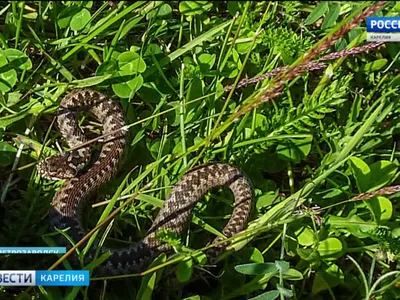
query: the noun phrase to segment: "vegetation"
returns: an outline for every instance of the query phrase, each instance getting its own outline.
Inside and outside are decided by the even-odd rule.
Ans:
[[[176,256],[160,256],[148,272],[122,278],[92,279],[90,287],[1,287],[0,298],[9,299],[240,299],[400,299],[398,258],[400,252],[398,198],[399,154],[397,144],[400,125],[399,83],[399,43],[366,43],[365,17],[372,13],[379,16],[398,16],[400,3],[347,2],[165,1],[5,1],[0,3],[0,145],[1,223],[0,240],[2,246],[54,246],[48,218],[51,199],[61,183],[40,179],[35,166],[38,161],[66,147],[53,123],[60,99],[73,88],[91,87],[103,92],[122,103],[130,133],[130,144],[127,156],[117,176],[99,191],[87,228],[110,216],[112,229],[104,225],[98,236],[107,235],[107,243],[135,242],[143,237],[171,187],[189,168],[210,161],[230,162],[242,168],[254,184],[255,204],[251,223],[230,248],[238,248],[222,256],[217,268],[208,267],[202,251],[215,234],[220,231],[232,211],[232,197],[226,189],[212,192],[197,206],[186,239],[167,234],[163,237],[175,246]],[[56,267],[71,268],[64,258],[58,261],[54,255],[41,256],[3,255],[0,259],[1,269],[42,270]],[[88,115],[83,115],[82,127],[93,139],[101,134],[101,126]]]

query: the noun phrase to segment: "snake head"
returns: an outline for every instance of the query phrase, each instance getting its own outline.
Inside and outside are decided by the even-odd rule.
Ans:
[[[82,170],[86,163],[88,157],[84,157],[79,153],[75,151],[71,151],[66,153],[62,155],[53,156],[49,157],[38,163],[37,168],[38,172],[41,177],[54,180],[62,180],[75,178],[80,170]]]

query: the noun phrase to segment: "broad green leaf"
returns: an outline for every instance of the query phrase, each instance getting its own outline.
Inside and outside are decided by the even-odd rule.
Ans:
[[[367,206],[371,211],[373,215],[376,222],[384,221],[388,220],[392,217],[393,209],[391,201],[387,198],[382,196],[377,196],[365,202]]]
[[[236,63],[232,61],[228,61],[224,66],[223,71],[222,69],[221,74],[225,77],[229,78],[233,78],[237,76],[239,72],[239,71],[238,67]]]
[[[304,25],[310,25],[314,23],[323,16],[328,9],[329,5],[329,3],[327,2],[322,2],[318,4],[310,14],[305,21]]]
[[[213,4],[212,3],[208,3],[208,1],[181,1],[179,4],[179,11],[183,14],[187,16],[199,14],[201,14],[211,8]]]
[[[80,7],[76,5],[72,5],[67,7],[60,12],[57,17],[57,23],[59,28],[62,29],[67,28],[70,24],[72,17],[77,14],[80,10]]]
[[[8,107],[11,107],[16,104],[20,101],[21,101],[22,97],[22,93],[18,92],[10,92],[6,94],[6,102]]]
[[[99,66],[96,71],[96,75],[99,76],[107,74],[114,74],[117,70],[118,72],[118,67],[117,60],[115,59],[111,59]]]
[[[0,91],[5,93],[6,92],[7,92],[13,88],[17,81],[17,72],[13,69],[11,69],[0,74]]]
[[[248,247],[250,248],[246,248],[249,252],[250,250],[250,255],[249,260],[250,260],[256,263],[264,263],[264,259],[263,255],[259,249],[255,247]]]
[[[240,273],[248,275],[259,275],[274,274],[279,271],[275,263],[250,263],[248,264],[244,264],[235,266],[235,270]]]
[[[130,87],[128,86],[126,82],[121,83],[113,84],[112,87],[113,90],[116,95],[121,98],[130,98],[134,95],[132,95]]]
[[[290,280],[295,281],[302,280],[304,279],[303,274],[299,271],[295,269],[291,268],[283,273],[282,275],[285,280]]]
[[[205,253],[201,251],[198,251],[197,254],[193,255],[192,257],[194,261],[201,265],[202,265],[206,264],[207,260],[207,257]]]
[[[112,88],[116,95],[121,98],[131,98],[140,88],[143,84],[143,78],[140,74],[136,75],[132,75],[130,71],[120,71],[118,73],[121,79],[125,76],[129,78],[134,77],[133,79],[130,79],[124,82],[118,83],[112,85]]]
[[[298,248],[297,250],[297,254],[304,260],[311,263],[311,264],[320,262],[320,256],[318,252],[314,249],[306,249]]]
[[[162,17],[166,17],[170,15],[171,15],[172,11],[172,10],[171,6],[167,3],[162,4],[158,9],[157,12],[157,16]]]
[[[200,67],[200,71],[203,73],[206,73],[211,70],[216,60],[216,55],[214,54],[202,53],[198,58],[198,63]]]
[[[315,275],[313,283],[312,291],[312,295],[316,295],[316,294],[329,288],[333,288],[342,283],[344,279],[344,275],[342,271],[336,264],[333,264],[328,267],[327,268],[318,270]]]
[[[277,268],[280,272],[284,273],[290,269],[290,264],[288,262],[284,261],[275,261],[275,264]]]
[[[305,137],[301,139],[294,139],[280,140],[276,151],[279,157],[286,160],[293,161],[294,163],[298,163],[306,156],[307,156],[311,149],[312,140],[312,136],[308,136],[310,137]]]
[[[311,228],[310,226],[306,226],[302,227],[298,230],[295,233],[297,237],[298,243],[303,246],[309,246],[313,245],[316,241],[316,237],[314,232]]]
[[[1,142],[0,140],[0,166],[6,166],[12,164],[15,158],[15,152],[17,152],[17,149],[5,142]]]
[[[336,3],[330,3],[329,11],[323,22],[320,28],[324,30],[332,27],[335,25],[340,13],[340,4]]]
[[[325,256],[330,256],[339,252],[342,251],[343,247],[342,243],[338,238],[334,237],[328,237],[328,238],[320,242],[317,249],[319,253],[322,257]]]
[[[350,160],[353,174],[356,180],[357,185],[360,192],[368,192],[373,191],[382,187],[388,184],[392,180],[395,175],[397,171],[397,165],[389,161],[382,160],[376,162],[369,166],[362,160],[360,158],[352,157]]]
[[[369,166],[370,168],[370,186],[368,190],[368,191],[372,191],[380,188],[385,186],[385,185],[389,184],[396,174],[398,168],[396,164],[392,162],[384,160],[381,160],[376,162]]]
[[[279,285],[276,286],[281,295],[283,295],[285,297],[292,298],[293,296],[293,292],[291,290]]]
[[[131,93],[136,93],[141,87],[142,86],[144,81],[143,82],[143,78],[140,74],[133,79],[127,82],[127,84],[131,90],[133,92]]]
[[[170,16],[172,12],[172,8],[171,7],[168,3],[165,3],[163,4],[157,8],[152,10],[146,15],[146,19],[149,20],[152,18],[156,17],[156,16],[161,18]]]
[[[91,16],[90,11],[84,8],[75,14],[73,16],[70,22],[70,26],[72,30],[77,31],[83,30],[90,20]]]
[[[176,272],[176,276],[179,282],[185,282],[189,280],[192,274],[193,268],[193,263],[192,259],[188,259],[181,261],[178,265]]]
[[[257,198],[256,207],[259,212],[262,208],[267,207],[273,203],[277,198],[279,193],[279,191],[278,189],[274,191],[270,191]]]
[[[142,58],[141,59],[140,55],[135,52],[128,51],[119,55],[117,61],[118,59],[118,64],[119,68],[121,71],[130,72],[131,74],[138,73],[143,73],[146,69],[146,64]],[[127,75],[130,73],[124,73]]]
[[[10,48],[4,50],[4,53],[9,63],[8,67],[20,70],[30,70],[32,67],[32,63],[28,56],[20,50]]]
[[[227,6],[229,13],[233,16],[235,16],[237,12],[241,10],[242,8],[240,1],[229,1],[227,2]]]
[[[366,65],[362,68],[364,72],[369,73],[380,70],[386,66],[388,61],[387,59],[379,59],[372,62],[365,64]]]
[[[372,222],[366,222],[356,215],[353,215],[349,217],[341,217],[330,215],[327,220],[326,224],[331,226],[331,228],[341,229],[346,232],[348,231],[357,237],[362,238],[366,238],[370,236],[370,232],[374,231],[377,227],[376,223]]]
[[[250,300],[272,300],[277,299],[280,294],[278,290],[273,290],[261,294],[255,297],[251,298],[248,299]]]
[[[351,165],[352,172],[357,184],[357,186],[360,192],[366,192],[369,188],[369,181],[370,169],[368,165],[362,160],[359,158],[355,157],[351,157],[348,161],[352,164]]]

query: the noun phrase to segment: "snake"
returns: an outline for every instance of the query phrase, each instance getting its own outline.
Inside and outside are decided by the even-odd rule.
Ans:
[[[83,223],[84,207],[100,187],[106,184],[117,172],[127,148],[128,131],[121,106],[118,102],[95,90],[86,88],[72,90],[61,100],[56,117],[58,129],[70,148],[70,151],[63,151],[59,154],[47,157],[37,164],[37,169],[40,176],[46,179],[64,181],[52,199],[49,215],[51,229],[67,230],[67,234],[75,243],[81,240],[87,232]],[[84,258],[84,263],[89,263],[95,259],[96,249],[98,257],[107,251],[111,253],[107,260],[96,267],[94,271],[97,275],[112,276],[144,272],[158,255],[171,251],[174,247],[157,236],[162,231],[172,232],[179,238],[190,221],[193,208],[213,188],[229,188],[233,194],[234,202],[232,214],[222,231],[223,235],[215,237],[211,244],[217,244],[206,251],[206,255],[212,259],[221,254],[231,242],[223,240],[232,237],[245,229],[248,223],[253,203],[253,189],[249,178],[236,166],[228,163],[212,162],[189,169],[172,188],[151,226],[142,240],[124,248],[114,248],[100,247],[98,242],[93,244]],[[88,138],[79,126],[80,114],[84,112],[91,113],[102,125],[103,137],[102,146],[94,163]],[[57,234],[56,243],[69,249],[73,246],[65,235]],[[74,264],[80,262],[74,253],[70,258]]]

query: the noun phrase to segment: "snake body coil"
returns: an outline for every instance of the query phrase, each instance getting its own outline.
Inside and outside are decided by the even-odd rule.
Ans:
[[[85,171],[81,169],[88,163],[90,150],[89,146],[79,148],[58,156],[50,157],[38,164],[38,170],[42,177],[53,179],[65,179],[66,181],[54,196],[50,213],[51,227],[62,229],[70,228],[68,233],[75,242],[83,238],[85,233],[82,221],[83,204],[104,184],[110,180],[117,170],[117,166],[123,155],[126,142],[127,132],[122,112],[118,105],[97,91],[85,89],[78,89],[68,94],[61,102],[57,119],[59,130],[72,149],[87,141],[86,137],[80,130],[78,126],[78,112],[89,110],[102,123],[105,140],[97,161]],[[184,175],[181,179],[173,188],[144,239],[135,245],[130,247],[111,251],[111,255],[105,264],[98,266],[95,270],[97,274],[110,276],[144,271],[155,257],[162,252],[170,250],[171,246],[156,239],[156,234],[161,230],[166,229],[180,235],[190,219],[191,211],[198,201],[211,189],[217,187],[229,187],[233,193],[235,201],[232,216],[222,231],[226,237],[230,237],[243,230],[247,223],[252,205],[252,188],[246,176],[236,167],[228,164],[218,163],[211,163],[193,169]],[[226,242],[212,248],[210,252],[217,254],[230,243]],[[69,247],[69,242],[60,234],[56,243]],[[85,257],[86,262],[93,260],[96,244]],[[222,238],[216,237],[213,242],[221,242]],[[103,247],[99,254],[109,250]]]

